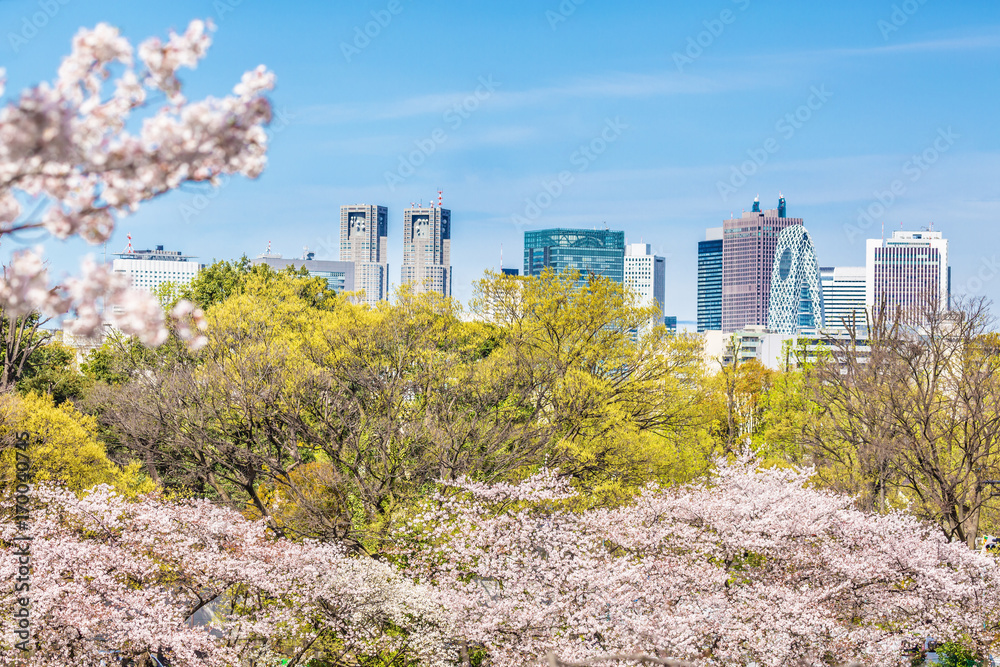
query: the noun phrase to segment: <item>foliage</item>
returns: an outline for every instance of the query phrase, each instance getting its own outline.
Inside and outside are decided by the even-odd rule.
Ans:
[[[75,368],[75,351],[61,343],[53,341],[39,347],[30,355],[16,386],[19,392],[46,394],[51,396],[56,404],[82,396],[88,387],[88,379]]]
[[[27,432],[31,443],[27,453],[32,462],[32,470],[35,481],[59,481],[75,492],[81,492],[99,484],[109,484],[123,494],[134,495],[152,490],[151,482],[140,472],[140,463],[134,463],[121,467],[109,460],[103,444],[98,441],[96,420],[79,412],[69,403],[55,404],[51,396],[30,393],[24,396],[13,394],[0,395],[0,441],[4,449],[0,452],[0,488],[10,489],[15,477],[15,452],[10,446],[16,433]]]
[[[697,403],[701,386],[700,340],[693,336],[672,336],[656,321],[658,308],[640,306],[632,295],[609,279],[593,276],[581,287],[579,272],[569,271],[558,274],[546,270],[541,276],[516,278],[489,273],[475,285],[474,309],[502,332],[503,342],[493,356],[503,365],[518,369],[524,380],[522,392],[544,406],[544,418],[553,429],[550,437],[555,447],[547,459],[595,490],[606,489],[616,496],[626,495],[663,471],[653,472],[663,458],[658,448],[671,446],[671,436],[691,429],[697,420]]]
[[[240,294],[247,294],[259,296],[281,282],[279,275],[304,279],[296,283],[298,296],[305,299],[311,306],[329,310],[335,302],[335,296],[323,277],[310,277],[305,267],[295,268],[291,265],[277,272],[265,264],[252,264],[245,255],[236,261],[218,261],[203,268],[191,282],[176,289],[175,299],[187,299],[205,310]]]
[[[238,260],[233,262],[222,260],[204,267],[190,283],[181,287],[181,295],[206,310],[211,306],[221,302],[238,292],[243,279],[250,270],[251,266],[249,259],[244,255]]]
[[[938,646],[937,652],[941,660],[940,664],[944,667],[981,667],[984,663],[981,653],[974,651],[963,644],[958,642],[946,642]]]
[[[598,279],[581,291],[569,275],[517,281],[489,275],[479,286],[481,295],[506,291],[506,316],[478,322],[463,322],[459,306],[447,298],[401,290],[394,304],[384,303],[373,309],[333,297],[321,279],[254,266],[234,282],[234,293],[209,308],[208,346],[198,355],[148,365],[124,384],[99,390],[90,404],[109,429],[108,438],[132,449],[168,487],[176,483],[268,519],[275,533],[356,539],[375,551],[392,523],[435,481],[471,474],[482,480],[518,479],[544,463],[561,463],[589,493],[590,503],[623,502],[651,479],[689,479],[706,472],[714,455],[692,450],[687,435],[697,436],[697,395],[703,389],[697,338],[667,336],[664,327],[643,327],[650,314],[630,303],[620,286]],[[638,342],[621,338],[630,329],[640,329]],[[217,273],[230,277],[232,268],[219,265]]]
[[[31,368],[29,362],[39,349],[51,340],[51,333],[41,328],[46,321],[36,312],[30,312],[21,316],[17,316],[0,307],[0,391],[6,391],[17,384]]]
[[[941,664],[945,667],[981,667],[983,664],[982,654],[974,651],[960,642],[945,642],[937,647],[937,653],[941,660]]]

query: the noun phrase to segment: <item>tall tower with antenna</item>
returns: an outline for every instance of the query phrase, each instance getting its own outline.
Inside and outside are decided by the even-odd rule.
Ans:
[[[445,296],[452,296],[452,267],[450,261],[451,237],[451,210],[443,208],[443,192],[438,190],[438,199],[436,207],[433,202],[427,207],[413,205],[404,211],[404,232],[403,261],[401,269],[401,283],[412,285],[415,293],[436,292]]]

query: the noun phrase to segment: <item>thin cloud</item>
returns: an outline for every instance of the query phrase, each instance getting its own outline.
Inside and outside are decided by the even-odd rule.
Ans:
[[[799,65],[805,62],[828,61],[851,58],[885,57],[894,55],[967,51],[993,49],[1000,47],[1000,33],[994,32],[987,34],[968,35],[865,47],[841,47],[755,55],[750,57],[753,61],[789,65]],[[739,61],[746,63],[747,57],[741,56]]]
[[[576,80],[565,84],[517,91],[504,90],[504,81],[497,80],[499,90],[475,101],[478,107],[496,109],[528,108],[555,101],[590,98],[613,99],[632,99],[688,95],[705,95],[777,86],[780,82],[763,79],[757,75],[733,76],[728,74],[710,78],[671,72],[648,74],[627,72]],[[301,110],[302,122],[308,124],[335,124],[362,121],[399,119],[431,114],[442,115],[474,98],[479,83],[475,84],[467,91],[423,95],[383,103],[315,105]]]
[[[1000,47],[1000,34],[972,36],[930,40],[863,48],[839,49],[822,50],[814,52],[818,55],[842,56],[847,57],[860,57],[889,55],[905,53],[915,53],[988,49]]]

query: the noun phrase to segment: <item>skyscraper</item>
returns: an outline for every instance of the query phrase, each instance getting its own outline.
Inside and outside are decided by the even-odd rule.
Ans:
[[[355,263],[354,276],[355,290],[365,290],[364,303],[374,306],[377,302],[388,298],[387,227],[388,212],[387,207],[361,204],[342,206],[340,210],[340,261]]]
[[[862,328],[866,327],[865,303],[866,287],[866,274],[865,267],[820,267],[820,277],[824,308],[824,329],[833,332],[842,332],[846,330],[846,325],[853,321],[855,325]]]
[[[768,315],[771,279],[778,236],[784,228],[803,224],[803,219],[786,217],[786,203],[783,197],[779,199],[778,208],[761,211],[759,201],[755,199],[752,211],[743,213],[741,217],[725,220],[723,226],[722,311],[722,331],[731,332],[752,325],[766,325]]]
[[[893,232],[890,239],[867,239],[866,266],[866,307],[880,309],[884,306],[890,314],[900,307],[906,317],[918,316],[931,302],[936,302],[940,309],[950,308],[950,268],[948,264],[948,241],[944,239],[941,232],[929,231],[916,232],[899,230]]]
[[[637,244],[629,244],[625,247],[624,264],[624,284],[637,294],[643,307],[656,303],[660,312],[659,318],[663,318],[663,311],[665,295],[665,258],[653,255],[650,244],[641,243]]]
[[[722,329],[722,272],[723,250],[723,227],[706,229],[706,240],[698,242],[698,276],[697,299],[697,331],[701,333],[711,330],[718,331]]]
[[[787,334],[814,333],[823,325],[823,305],[819,269],[814,245],[808,231],[801,224],[784,228],[779,234],[774,256],[768,305],[767,329],[772,332]]]
[[[446,296],[452,296],[452,268],[450,262],[450,236],[451,230],[450,209],[432,206],[426,208],[412,207],[404,210],[404,235],[403,262],[401,270],[401,283],[412,285],[415,293],[436,292]]]
[[[577,269],[581,274],[581,282],[585,282],[591,274],[602,275],[619,284],[624,283],[624,232],[607,230],[555,229],[524,232],[524,276],[538,276],[548,267],[557,273],[570,269]]]

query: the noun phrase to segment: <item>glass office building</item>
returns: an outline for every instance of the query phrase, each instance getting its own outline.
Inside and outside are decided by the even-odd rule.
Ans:
[[[587,282],[589,275],[600,275],[620,284],[624,283],[624,268],[625,242],[624,231],[568,229],[550,229],[524,232],[524,276],[539,276],[547,267],[558,273],[567,270],[578,270],[581,274],[581,282]]]
[[[708,331],[717,331],[722,329],[722,276],[723,236],[722,227],[706,229],[706,240],[698,242],[697,326],[697,331],[701,333]]]
[[[364,303],[374,307],[379,301],[389,299],[389,287],[387,251],[388,237],[387,227],[388,210],[385,206],[359,204],[342,206],[340,218],[340,261],[355,263],[355,290],[365,290]]]

